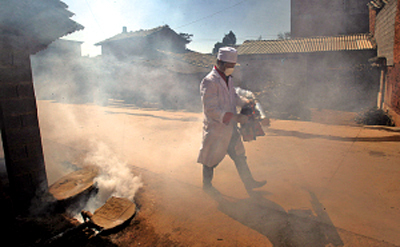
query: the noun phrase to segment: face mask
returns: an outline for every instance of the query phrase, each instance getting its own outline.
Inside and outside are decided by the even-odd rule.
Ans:
[[[229,76],[233,73],[234,69],[235,68],[226,68],[224,72],[225,75],[228,76]]]

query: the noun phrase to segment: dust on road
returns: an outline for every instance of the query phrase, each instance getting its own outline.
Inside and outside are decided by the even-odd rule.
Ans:
[[[398,133],[363,129],[359,127],[338,126],[296,121],[273,121],[267,136],[246,144],[249,165],[256,179],[268,179],[268,184],[252,196],[247,194],[231,161],[227,157],[216,170],[214,184],[220,194],[210,196],[201,190],[201,166],[195,163],[201,140],[202,117],[200,113],[163,111],[152,109],[139,109],[116,102],[107,107],[65,104],[47,101],[39,101],[39,115],[49,184],[75,167],[81,159],[94,150],[99,143],[103,143],[138,175],[142,178],[144,185],[138,193],[141,208],[139,221],[133,221],[129,227],[112,237],[114,242],[124,246],[131,242],[140,226],[145,226],[153,232],[159,241],[158,246],[174,245],[182,246],[393,246],[400,243],[397,233],[399,229],[400,211],[396,206],[400,203],[398,175],[400,159]]]

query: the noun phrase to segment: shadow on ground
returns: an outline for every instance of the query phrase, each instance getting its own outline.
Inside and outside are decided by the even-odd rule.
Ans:
[[[332,246],[343,246],[343,242],[323,206],[318,200],[314,193],[309,192],[313,209],[292,209],[286,212],[284,208],[276,203],[263,197],[261,192],[252,192],[250,198],[239,200],[222,194],[214,188],[208,194],[219,203],[218,207],[220,211],[244,225],[253,229],[267,237],[274,247],[306,247],[310,246],[317,247],[324,247],[329,244]]]
[[[315,138],[331,140],[338,141],[353,142],[357,141],[358,142],[400,142],[400,135],[395,135],[383,137],[344,137],[328,135],[324,135],[305,133],[297,131],[290,131],[270,128],[265,131],[271,135],[282,136],[290,136],[297,137],[303,139],[311,139]]]
[[[187,122],[198,122],[201,121],[197,118],[193,117],[186,118],[182,118],[178,117],[179,118],[174,118],[159,116],[151,114],[137,113],[120,112],[104,111],[108,114],[123,114],[133,116],[151,117],[154,118],[164,120],[180,121]]]

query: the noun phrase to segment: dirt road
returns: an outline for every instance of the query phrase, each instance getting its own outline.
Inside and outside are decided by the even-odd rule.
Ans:
[[[107,107],[55,103],[48,101],[38,101],[39,116],[48,176],[50,184],[72,169],[71,165],[79,161],[100,143],[105,145],[141,177],[144,185],[138,195],[140,204],[139,221],[135,221],[123,231],[111,237],[114,243],[121,246],[136,245],[141,241],[141,246],[343,246],[400,246],[400,152],[400,132],[350,126],[328,125],[308,122],[275,120],[267,130],[267,135],[245,145],[250,167],[256,179],[266,179],[268,184],[249,195],[245,190],[231,160],[227,156],[215,171],[214,185],[219,193],[207,194],[201,189],[201,167],[196,162],[201,139],[201,113],[196,113],[138,109],[115,101]],[[152,239],[139,237],[141,223],[158,237]]]

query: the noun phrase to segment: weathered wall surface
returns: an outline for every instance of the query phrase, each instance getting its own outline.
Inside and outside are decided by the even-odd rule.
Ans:
[[[378,41],[378,54],[386,57],[388,66],[387,69],[386,86],[384,104],[384,109],[388,110],[390,114],[395,122],[396,126],[400,126],[400,0],[392,0],[377,14],[376,33],[380,27],[381,28],[388,33],[387,37]],[[388,27],[392,28],[389,31]]]
[[[392,0],[379,12],[376,18],[375,30],[375,34],[374,36],[378,45],[378,57],[386,57],[387,61],[387,65],[389,66],[393,65],[394,38],[395,36],[395,23],[396,9],[397,11],[396,4],[397,6],[396,0]]]
[[[38,120],[35,95],[33,86],[29,55],[27,52],[4,49],[3,45],[1,48],[2,57],[0,65],[0,119],[1,135],[3,142],[4,153],[9,181],[15,208],[20,212],[28,209],[32,199],[40,193],[47,190],[47,181]]]

